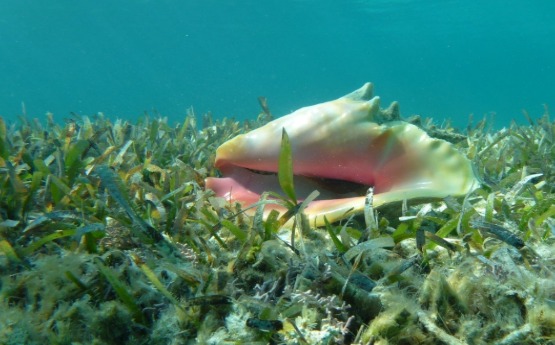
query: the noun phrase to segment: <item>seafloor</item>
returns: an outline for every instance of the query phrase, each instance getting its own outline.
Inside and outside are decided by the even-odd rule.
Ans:
[[[0,344],[534,344],[555,344],[555,125],[546,114],[537,121],[494,132],[483,120],[459,134],[447,125],[438,127],[428,120],[419,125],[430,134],[451,141],[473,161],[483,185],[465,198],[387,206],[376,210],[378,222],[369,230],[364,217],[354,218],[316,230],[300,222],[291,242],[291,231],[280,230],[280,219],[252,219],[203,188],[205,177],[218,175],[213,165],[216,148],[227,139],[267,122],[269,116],[262,114],[257,121],[242,123],[231,120],[214,120],[207,116],[198,121],[192,113],[175,128],[162,118],[145,117],[136,123],[98,117],[75,116],[59,126],[50,116],[45,123],[23,117],[15,123],[0,122]]]

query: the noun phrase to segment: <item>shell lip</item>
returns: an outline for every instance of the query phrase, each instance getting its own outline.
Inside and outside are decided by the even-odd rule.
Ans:
[[[318,197],[308,205],[304,212],[312,226],[318,227],[325,224],[324,216],[331,223],[347,217],[351,214],[359,213],[366,197],[366,192],[370,186],[344,181],[326,178],[310,177],[295,174],[294,179],[295,189],[299,203],[315,190],[320,193]],[[280,188],[276,171],[258,171],[229,164],[222,167],[225,178],[206,178],[206,187],[214,191],[216,195],[224,198],[229,202],[237,202],[245,209],[247,214],[254,215],[255,209],[249,207],[259,202],[264,193],[272,192],[286,197]],[[276,203],[266,203],[264,207],[264,216],[267,217],[270,212],[274,210],[282,214],[288,210],[284,207]],[[271,200],[276,198],[269,195],[265,200]],[[286,227],[292,225],[287,223]]]
[[[217,195],[223,196],[229,201],[235,200],[245,204],[247,200],[255,202],[258,201],[262,194],[270,191],[278,194],[283,195],[275,169],[261,170],[257,170],[243,167],[236,165],[229,164],[229,162],[219,168],[225,178],[207,178],[207,187],[215,191]],[[294,181],[295,189],[301,202],[307,196],[315,190],[321,192],[317,201],[343,199],[364,196],[369,188],[374,186],[336,179],[321,177],[316,175],[312,176],[294,175]]]

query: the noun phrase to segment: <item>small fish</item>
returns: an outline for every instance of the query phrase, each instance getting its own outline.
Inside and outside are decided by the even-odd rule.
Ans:
[[[472,226],[479,229],[484,230],[494,235],[499,239],[508,244],[520,249],[525,245],[524,241],[516,235],[510,231],[500,226],[493,223],[488,222],[481,220],[476,220],[471,222]]]
[[[203,296],[192,298],[187,300],[187,304],[190,306],[195,305],[201,306],[214,305],[228,305],[232,303],[232,301],[230,297],[223,295],[211,295],[207,296]]]
[[[250,318],[246,320],[246,325],[251,328],[257,329],[261,331],[268,332],[275,332],[280,330],[283,329],[283,322],[279,320],[264,320],[257,318]]]

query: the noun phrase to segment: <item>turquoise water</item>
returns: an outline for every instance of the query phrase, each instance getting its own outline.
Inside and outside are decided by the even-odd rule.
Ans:
[[[235,1],[217,0],[190,1],[178,0],[122,0],[78,1],[2,0],[0,4],[0,115],[9,119],[22,113],[22,101],[29,116],[39,117],[49,110],[62,120],[70,113],[92,114],[99,112],[132,120],[153,109],[173,120],[180,120],[191,105],[198,115],[210,111],[217,117],[253,118],[259,113],[257,96],[265,95],[274,114],[282,115],[301,106],[334,98],[358,88],[366,81],[372,81],[385,104],[398,99],[404,117],[415,113],[441,120],[451,118],[456,125],[465,126],[471,113],[477,118],[493,113],[496,127],[507,126],[513,118],[523,123],[522,108],[536,118],[543,113],[543,103],[555,105],[555,0],[392,1],[376,0]]]

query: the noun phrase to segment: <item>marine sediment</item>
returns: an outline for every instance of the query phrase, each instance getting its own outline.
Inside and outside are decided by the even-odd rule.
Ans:
[[[464,196],[414,202],[398,202],[375,210],[369,201],[362,214],[314,228],[307,222],[299,205],[291,203],[288,217],[296,219],[294,229],[284,228],[282,215],[262,216],[262,210],[248,216],[237,204],[218,197],[203,185],[206,178],[220,175],[214,165],[216,148],[231,138],[268,123],[271,116],[267,106],[257,120],[241,122],[204,116],[201,124],[191,111],[180,125],[170,125],[166,118],[145,116],[135,123],[98,116],[75,116],[60,125],[50,115],[45,123],[23,117],[13,124],[0,119],[0,344],[436,344],[555,344],[555,125],[546,113],[526,126],[514,124],[502,130],[490,130],[486,121],[471,125],[463,132],[425,120],[412,121],[429,135],[447,140],[472,162],[482,185]],[[398,109],[381,111],[400,120]]]

